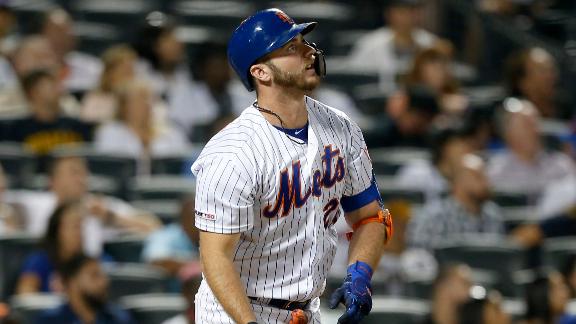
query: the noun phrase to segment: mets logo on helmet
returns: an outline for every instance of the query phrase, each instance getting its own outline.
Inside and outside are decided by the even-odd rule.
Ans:
[[[282,11],[277,11],[276,10],[275,15],[284,22],[292,24],[294,24],[294,21],[287,15]]]

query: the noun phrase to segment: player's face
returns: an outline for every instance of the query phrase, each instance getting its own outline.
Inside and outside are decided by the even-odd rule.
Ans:
[[[314,67],[314,49],[310,46],[305,44],[302,36],[299,35],[275,52],[266,64],[271,69],[273,81],[280,86],[288,88],[295,88],[304,91],[310,91],[314,89],[318,86],[320,79],[316,73]]]

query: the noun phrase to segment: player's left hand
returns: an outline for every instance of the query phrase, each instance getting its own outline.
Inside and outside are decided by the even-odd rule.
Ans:
[[[330,299],[329,307],[334,310],[342,302],[346,307],[346,312],[338,319],[338,324],[355,324],[360,322],[364,316],[368,315],[372,307],[371,286],[370,282],[373,271],[369,265],[360,261],[358,261],[348,267],[346,278],[342,286],[333,293]]]

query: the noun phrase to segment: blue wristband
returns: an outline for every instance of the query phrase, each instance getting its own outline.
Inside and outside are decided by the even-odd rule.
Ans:
[[[367,263],[360,261],[356,261],[356,262],[348,266],[347,270],[347,274],[351,275],[351,277],[355,278],[359,276],[369,282],[370,281],[373,274],[373,271],[371,267]]]

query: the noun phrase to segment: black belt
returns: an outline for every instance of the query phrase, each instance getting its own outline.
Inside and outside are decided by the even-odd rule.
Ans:
[[[251,300],[274,307],[286,310],[292,311],[296,309],[300,309],[305,310],[308,306],[310,304],[310,300],[302,302],[293,301],[278,299],[272,299],[252,297],[249,297]]]

